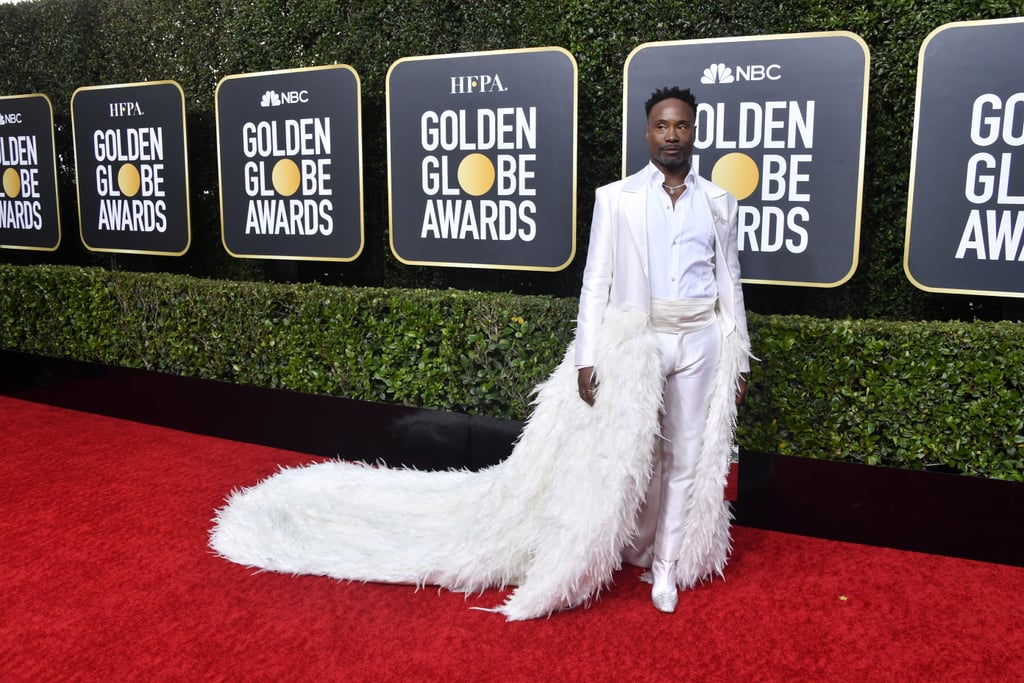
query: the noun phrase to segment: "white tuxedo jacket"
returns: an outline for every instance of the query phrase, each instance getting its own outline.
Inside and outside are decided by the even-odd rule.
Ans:
[[[580,296],[575,345],[576,367],[594,366],[598,331],[607,306],[650,314],[651,289],[649,280],[647,230],[647,184],[642,171],[597,189],[587,260]],[[693,187],[686,190],[695,193],[694,202],[706,201],[712,215],[715,231],[715,271],[723,336],[738,331],[745,348],[749,346],[738,253],[738,202],[727,191],[698,176]],[[749,357],[744,356],[740,371],[749,371]]]

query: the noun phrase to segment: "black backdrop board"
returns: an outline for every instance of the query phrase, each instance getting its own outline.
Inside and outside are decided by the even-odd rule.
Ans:
[[[184,254],[191,244],[184,92],[174,80],[143,83],[82,87],[74,92],[71,100],[81,237],[86,247],[92,251],[174,255]]]
[[[359,75],[348,65],[327,66],[228,76],[221,80],[216,92],[216,107],[220,181],[222,238],[226,251],[236,257],[350,261],[360,256],[364,243]]]
[[[61,240],[56,177],[52,105],[48,97],[40,94],[0,97],[0,248],[51,251],[56,250]]]
[[[547,271],[564,269],[575,256],[577,68],[572,55],[560,48],[533,49],[408,58],[394,62],[387,75],[390,235],[392,252],[405,264]]]
[[[924,290],[956,293],[1024,297],[1024,123],[1024,80],[1020,77],[1024,56],[1024,19],[944,24],[925,39],[919,55],[918,89],[904,262],[905,272],[914,285]]]
[[[698,173],[729,190],[740,201],[739,236],[743,281],[755,283],[825,287],[839,286],[852,277],[858,262],[869,60],[867,45],[857,35],[845,32],[818,33],[650,43],[635,48],[626,61],[624,105],[624,173],[636,172],[649,161],[644,103],[657,88],[675,86],[692,89],[698,103],[693,164]]]

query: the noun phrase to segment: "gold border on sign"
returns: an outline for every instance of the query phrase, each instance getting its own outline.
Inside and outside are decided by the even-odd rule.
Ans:
[[[71,95],[72,140],[74,147],[76,187],[78,206],[80,239],[88,251],[105,253],[120,253],[171,256],[181,256],[187,252],[191,244],[191,221],[190,188],[185,98],[184,91],[177,81],[165,80],[78,87]],[[155,86],[173,85],[177,90],[181,99],[181,121],[183,140],[183,162],[185,178],[186,243],[183,249],[177,252],[128,249],[97,248],[89,245],[85,239],[84,230],[84,219],[82,215],[81,189],[82,185],[79,176],[77,137],[75,133],[75,114],[74,101],[79,92]]]
[[[388,220],[389,246],[394,257],[400,262],[406,265],[425,266],[436,266],[536,272],[557,272],[563,270],[574,260],[577,249],[577,181],[578,173],[577,162],[578,88],[578,66],[573,55],[565,48],[554,46],[544,47],[472,52],[408,57],[398,59],[389,67],[386,77],[387,158]],[[572,171],[571,248],[569,256],[561,265],[545,267],[531,266],[452,262],[414,261],[403,258],[398,253],[394,245],[393,208],[394,193],[392,185],[391,140],[391,89],[390,84],[392,72],[401,64],[406,62],[469,58],[495,55],[533,53],[544,52],[560,53],[568,57],[572,70],[573,78],[571,138]]]
[[[973,290],[927,286],[919,282],[911,273],[909,265],[912,213],[913,209],[919,138],[919,125],[921,110],[921,96],[923,84],[925,51],[932,40],[940,34],[950,29],[999,24],[1024,23],[1024,18],[1015,17],[1001,19],[951,22],[937,27],[924,39],[918,53],[918,66],[915,96],[915,108],[913,125],[911,159],[907,205],[907,212],[904,245],[903,270],[906,277],[915,287],[923,291],[935,293],[946,293],[966,295],[1024,298],[1024,292],[1005,292],[993,290]]]
[[[859,264],[863,195],[870,65],[870,51],[868,45],[858,34],[847,31],[824,31],[801,33],[669,41],[646,42],[633,49],[627,57],[623,72],[622,175],[626,175],[627,161],[626,156],[628,133],[626,125],[629,87],[628,73],[630,64],[634,56],[644,49],[654,47],[683,46],[716,43],[801,40],[815,38],[844,38],[853,40],[862,50],[864,57],[863,84],[856,203],[856,215],[852,261],[849,271],[839,280],[827,283],[740,278],[743,283],[820,288],[833,288],[843,285],[851,279]]]
[[[53,108],[52,103],[48,96],[42,93],[33,93],[20,95],[0,96],[0,101],[41,97],[45,102],[49,111],[49,124],[52,157],[54,188],[54,201],[56,205],[57,239],[53,247],[42,247],[26,245],[16,245],[0,244],[0,249],[53,252],[59,248],[62,240],[62,230],[60,213],[59,192],[56,159],[56,149],[53,116]]]
[[[337,262],[350,262],[356,260],[362,253],[365,247],[364,176],[362,140],[361,83],[358,72],[348,64],[323,65],[229,75],[222,78],[218,83],[214,93],[216,135],[218,166],[218,182],[220,214],[220,232],[223,249],[232,257],[271,260]],[[247,254],[236,253],[230,250],[225,241],[223,181],[223,160],[221,154],[219,93],[222,85],[229,80],[234,80],[322,70],[348,70],[355,79],[356,91],[356,149],[358,170],[359,238],[359,247],[352,257],[329,257]]]

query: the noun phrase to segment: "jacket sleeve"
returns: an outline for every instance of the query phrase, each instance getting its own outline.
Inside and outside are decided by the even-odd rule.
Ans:
[[[599,188],[596,193],[595,204],[591,226],[587,257],[579,300],[575,347],[575,364],[577,368],[592,366],[595,360],[598,333],[608,301],[614,265],[614,239],[612,226],[613,216],[611,191],[606,188]]]

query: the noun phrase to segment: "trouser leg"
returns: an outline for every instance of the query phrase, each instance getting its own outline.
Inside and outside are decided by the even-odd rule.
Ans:
[[[661,482],[661,450],[659,437],[655,445],[651,478],[647,486],[645,498],[637,517],[637,528],[630,544],[623,551],[623,561],[640,567],[650,567],[652,563],[652,554],[658,522],[658,515],[660,508]]]
[[[685,513],[691,490],[716,367],[720,356],[722,343],[718,321],[708,327],[682,335],[659,334],[666,380],[663,402],[662,439],[660,446],[661,482],[660,499],[654,545],[654,557],[673,562],[680,555],[685,521]]]

